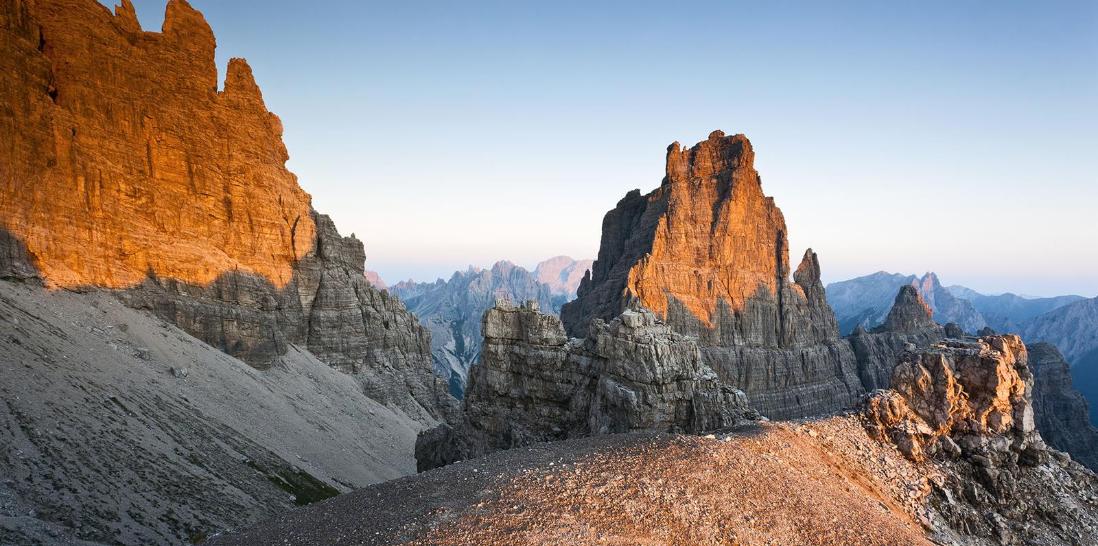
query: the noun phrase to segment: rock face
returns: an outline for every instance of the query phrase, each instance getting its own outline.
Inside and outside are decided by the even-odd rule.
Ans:
[[[385,282],[381,277],[379,273],[370,270],[366,270],[364,275],[371,286],[380,290],[384,290],[388,288],[387,284]]]
[[[858,374],[866,391],[889,388],[895,367],[902,354],[912,348],[925,348],[941,340],[944,335],[943,328],[933,321],[931,310],[912,285],[903,285],[900,289],[884,323],[870,333],[859,327],[847,338],[853,348],[858,365]]]
[[[514,302],[536,300],[541,308],[557,313],[563,298],[552,294],[549,286],[538,282],[533,274],[509,262],[500,261],[487,270],[471,268],[464,272],[455,272],[448,281],[439,280],[434,283],[421,283],[403,282],[393,286],[390,292],[403,300],[408,307],[431,332],[431,352],[436,373],[447,380],[451,394],[459,398],[463,396],[470,368],[480,357],[482,337],[481,320],[485,313],[499,298]]]
[[[843,334],[849,334],[858,326],[869,329],[881,324],[887,317],[895,293],[903,285],[913,285],[932,311],[934,320],[941,324],[953,322],[967,332],[976,332],[987,325],[986,320],[967,299],[953,295],[958,290],[944,288],[935,273],[929,272],[920,278],[913,275],[890,274],[882,271],[874,274],[827,285],[827,299],[833,309]]]
[[[285,166],[287,158],[279,118],[267,111],[246,61],[230,60],[223,90],[218,90],[214,35],[202,16],[183,0],[168,1],[162,34],[141,32],[129,0],[113,14],[93,0],[49,0],[38,2],[7,1],[0,6],[4,35],[2,67],[5,108],[0,109],[0,141],[4,142],[0,180],[0,227],[22,242],[49,285],[65,287],[93,286],[124,288],[140,284],[149,274],[204,286],[230,271],[253,272],[279,289],[291,281],[293,264],[310,251],[315,234],[308,197]]]
[[[604,217],[600,250],[589,276],[582,280],[576,300],[565,305],[561,316],[570,335],[583,336],[594,319],[611,320],[634,302],[652,310],[678,333],[698,337],[705,361],[726,381],[743,389],[759,412],[774,418],[794,417],[835,410],[853,403],[862,392],[850,346],[838,340],[837,326],[819,279],[819,263],[814,253],[807,251],[791,282],[785,221],[773,199],[765,196],[753,165],[754,151],[744,135],[726,136],[717,130],[705,141],[685,151],[676,143],[668,148],[666,175],[660,187],[646,196],[633,190]]]
[[[535,267],[534,274],[538,281],[548,286],[554,295],[562,296],[569,300],[575,297],[580,283],[593,264],[593,260],[588,259],[580,260],[575,260],[567,256],[557,256],[541,262]]]
[[[1046,343],[1028,344],[1029,363],[1035,377],[1033,404],[1038,429],[1041,435],[1052,447],[1068,453],[1076,460],[1093,470],[1098,470],[1098,430],[1090,422],[1087,399],[1073,387],[1069,365],[1055,347]]]
[[[744,393],[721,382],[714,371],[704,365],[696,342],[675,332],[645,308],[628,309],[608,324],[600,319],[592,322],[585,340],[569,340],[558,317],[540,313],[533,302],[517,307],[504,302],[486,312],[483,319],[484,345],[481,362],[472,369],[465,405],[465,421],[455,429],[445,426],[420,434],[415,455],[421,471],[489,452],[545,441],[598,434],[643,431],[699,432],[732,426],[758,414],[748,409]]]
[[[908,458],[929,465],[931,490],[929,496],[931,536],[939,543],[975,543],[994,542],[1002,544],[1083,543],[1098,534],[1098,513],[1091,499],[1098,483],[1094,474],[1047,447],[1037,430],[1032,399],[1033,383],[1026,348],[1018,336],[988,336],[972,341],[951,340],[926,350],[905,353],[893,373],[892,390],[875,392],[865,403],[866,425],[871,434],[898,447]]]
[[[370,396],[431,425],[455,404],[432,376],[428,335],[397,299],[371,287],[364,277],[364,247],[357,239],[341,237],[329,219],[310,210],[310,199],[285,167],[287,155],[278,118],[267,111],[247,63],[236,58],[229,63],[224,89],[218,92],[213,33],[202,16],[183,0],[168,1],[162,33],[141,32],[131,3],[125,0],[113,15],[95,0],[47,0],[31,3],[12,1],[0,3],[4,48],[0,58],[5,108],[0,108],[0,137],[5,143],[0,170],[0,275],[10,278],[36,277],[49,286],[111,288],[133,307],[150,310],[207,343],[264,370],[296,343],[333,367],[357,376]]]

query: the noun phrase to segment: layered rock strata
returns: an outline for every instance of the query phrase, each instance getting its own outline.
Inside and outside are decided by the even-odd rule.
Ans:
[[[284,165],[288,158],[278,117],[268,112],[248,66],[241,58],[230,61],[223,89],[219,91],[212,31],[201,15],[183,0],[168,1],[162,33],[142,32],[128,0],[111,13],[95,0],[45,0],[0,2],[3,49],[0,58],[0,142],[0,277],[38,279],[50,287],[114,289],[129,305],[150,310],[202,340],[261,369],[277,361],[292,343],[307,348],[329,365],[358,376],[369,395],[399,408],[428,425],[444,415],[452,401],[432,376],[428,335],[397,299],[370,286],[364,277],[364,247],[357,239],[341,237],[329,219],[311,210],[310,199]]]
[[[1089,421],[1089,404],[1082,394],[1074,388],[1069,365],[1055,346],[1047,343],[1028,344],[1030,366],[1035,377],[1033,403],[1037,425],[1042,437],[1054,448],[1068,453],[1076,460],[1093,470],[1098,470],[1098,430]]]
[[[853,404],[862,391],[850,345],[839,340],[836,322],[826,302],[816,255],[808,250],[791,281],[786,222],[772,199],[763,193],[750,142],[743,135],[727,136],[717,130],[705,141],[685,151],[676,142],[668,148],[666,175],[660,187],[646,196],[633,190],[604,217],[599,257],[580,285],[577,299],[562,308],[562,318],[570,335],[581,336],[595,319],[611,320],[634,302],[654,311],[676,332],[697,337],[706,362],[727,382],[743,389],[757,409],[771,418],[803,416],[835,410]]]
[[[648,310],[639,307],[628,309],[608,324],[600,319],[591,323],[585,340],[569,339],[558,317],[540,313],[532,302],[519,307],[504,302],[486,312],[483,321],[484,345],[480,364],[472,368],[465,404],[465,421],[454,429],[445,425],[422,434],[417,441],[416,458],[421,470],[497,450],[586,435],[640,431],[698,432],[730,427],[758,415],[748,409],[744,393],[722,382],[703,362],[696,341],[676,333]]]
[[[1037,430],[1033,400],[1034,377],[1028,365],[1027,349],[1018,336],[989,336],[966,341],[950,340],[925,350],[905,353],[893,372],[892,390],[878,391],[868,398],[864,411],[866,427],[875,438],[892,443],[909,458],[922,464],[928,478],[928,529],[936,543],[1063,544],[1083,543],[1098,532],[1098,509],[1093,500],[1098,484],[1096,476],[1057,451],[1048,449]]]

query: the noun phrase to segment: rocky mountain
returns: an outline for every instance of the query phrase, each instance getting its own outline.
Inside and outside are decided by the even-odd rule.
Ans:
[[[1070,295],[1045,298],[1029,298],[1010,293],[995,295],[985,295],[964,287],[952,286],[947,289],[957,297],[970,301],[975,309],[983,316],[990,327],[1001,332],[1023,332],[1026,326],[1037,316],[1084,299],[1082,296]]]
[[[932,320],[932,312],[913,285],[906,284],[901,286],[885,322],[870,332],[859,326],[847,339],[853,348],[858,366],[858,373],[865,391],[869,392],[890,387],[894,369],[903,354],[914,348],[926,348],[940,341],[947,336],[947,331]]]
[[[213,540],[216,545],[319,544],[341,541],[395,544],[524,544],[528,543],[719,544],[1085,544],[1098,534],[1098,477],[1061,453],[1047,448],[1034,428],[1033,382],[1024,345],[1017,336],[991,336],[967,341],[951,341],[906,354],[896,367],[891,390],[876,391],[856,412],[795,422],[757,422],[702,437],[646,433],[599,435],[508,450],[426,472],[411,478],[373,486]],[[507,310],[502,323],[527,320],[537,323],[499,331],[511,337],[520,331],[561,333],[559,322],[528,310]]]
[[[388,288],[387,284],[385,282],[377,272],[369,270],[366,270],[364,275],[368,283],[375,288],[380,290],[384,290]]]
[[[589,275],[581,281],[577,299],[563,306],[561,317],[570,336],[583,336],[594,319],[611,320],[635,302],[653,311],[677,333],[698,337],[705,362],[726,382],[745,390],[754,408],[774,419],[830,412],[854,403],[862,391],[851,346],[839,340],[835,319],[824,298],[816,255],[808,250],[791,278],[785,221],[774,201],[763,193],[750,142],[743,135],[727,136],[717,130],[706,140],[685,151],[677,142],[668,147],[666,175],[660,187],[645,196],[635,189],[604,217],[600,251]]]
[[[7,406],[7,429],[16,430],[6,469],[23,481],[4,484],[4,506],[27,506],[31,531],[56,523],[76,538],[109,542],[180,542],[194,534],[239,525],[285,506],[296,481],[338,490],[411,471],[391,453],[417,430],[453,415],[458,405],[432,371],[429,335],[398,299],[372,287],[365,277],[363,243],[340,235],[329,218],[312,210],[310,199],[285,166],[288,157],[278,117],[268,111],[246,61],[231,59],[221,90],[214,57],[215,39],[205,19],[184,0],[169,0],[161,33],[141,31],[132,3],[125,0],[112,12],[94,0],[0,1],[0,142],[0,278],[34,287],[38,295],[8,305],[20,323],[4,327],[69,341],[5,339],[5,343],[32,347],[4,353],[4,369],[23,365],[26,372],[4,373],[5,394],[37,393]],[[45,294],[43,286],[110,296],[141,312],[142,320],[174,326],[145,336],[220,350],[226,357],[216,360],[180,345],[162,354],[136,347],[137,359],[116,356],[134,341],[97,323],[91,311],[79,316],[94,335],[85,341],[74,338],[75,317],[42,315],[32,300]],[[241,392],[213,392],[201,401],[180,382],[162,379],[169,367],[177,380],[199,367],[201,381],[225,381]],[[255,405],[247,410],[302,427],[298,437],[293,430],[208,413],[245,411],[233,398]],[[301,469],[308,442],[341,450],[321,457],[317,473]],[[131,503],[117,479],[120,465],[145,481]],[[371,459],[369,472],[331,468],[351,451]],[[120,427],[115,434],[93,425],[57,429],[57,423],[97,420]],[[159,378],[118,393],[119,378]],[[391,429],[392,433],[365,432],[347,418]],[[149,359],[160,363],[148,371],[130,370]],[[310,410],[297,403],[313,400],[325,409]],[[64,397],[63,408],[45,404],[54,397]],[[306,378],[287,377],[287,368],[307,374]],[[56,385],[57,391],[42,395],[43,385]],[[393,417],[373,418],[381,408]],[[69,368],[84,363],[87,373]]]
[[[1093,470],[1098,471],[1098,430],[1090,422],[1089,404],[1083,394],[1074,388],[1068,363],[1054,346],[1047,343],[1032,343],[1027,346],[1029,353],[1029,362],[1035,376],[1034,393],[1034,408],[1037,425],[1042,437],[1054,448],[1069,453],[1072,457]]]
[[[472,368],[465,404],[465,420],[454,428],[444,424],[419,436],[416,447],[417,466],[423,471],[499,450],[526,446],[535,443],[590,435],[650,430],[673,432],[700,432],[733,426],[757,415],[748,409],[745,393],[721,382],[713,371],[704,365],[696,341],[674,332],[648,309],[629,309],[608,324],[597,318],[583,341],[569,339],[558,317],[540,313],[536,301],[517,306],[503,302],[486,312],[483,319],[484,347],[480,363]]]
[[[554,296],[564,296],[567,301],[574,298],[582,279],[593,264],[593,260],[588,259],[580,260],[575,260],[567,256],[555,256],[537,264],[533,273],[539,282],[548,285]]]
[[[936,274],[930,272],[921,277],[888,273],[883,271],[862,277],[829,284],[827,288],[827,298],[835,314],[844,335],[851,332],[858,326],[870,329],[882,323],[888,314],[893,298],[900,287],[909,284],[915,287],[934,313],[934,320],[941,324],[954,323],[967,332],[975,333],[989,324],[969,300],[954,295],[953,291],[942,286]]]
[[[1022,335],[1027,341],[1043,341],[1055,345],[1069,362],[1080,360],[1086,355],[1098,349],[1098,297],[1073,303],[1035,317],[1023,330]]]
[[[500,299],[516,302],[531,300],[537,301],[541,308],[557,313],[564,296],[554,296],[549,286],[537,281],[536,276],[523,268],[506,261],[499,261],[489,269],[470,268],[463,272],[455,272],[447,282],[440,279],[433,283],[416,283],[409,281],[398,283],[388,290],[403,301],[408,308],[431,331],[431,352],[436,373],[448,381],[450,392],[457,397],[463,396],[470,368],[479,358],[481,350],[481,320],[485,312]]]

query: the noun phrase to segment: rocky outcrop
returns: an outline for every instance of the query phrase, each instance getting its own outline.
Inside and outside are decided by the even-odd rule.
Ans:
[[[983,316],[976,310],[971,302],[953,294],[959,290],[943,288],[935,272],[928,272],[922,277],[882,272],[832,284],[827,286],[827,298],[833,309],[843,334],[850,334],[858,325],[869,330],[883,323],[890,309],[894,295],[899,288],[905,285],[913,285],[933,312],[933,319],[940,324],[952,322],[968,332],[975,332],[988,324]]]
[[[436,374],[446,379],[451,393],[459,398],[463,396],[470,368],[480,357],[482,336],[481,319],[499,298],[514,302],[536,300],[540,308],[557,313],[563,298],[552,295],[550,287],[541,283],[528,271],[507,261],[500,261],[487,270],[470,268],[466,271],[455,272],[448,281],[439,280],[433,283],[401,282],[391,288],[390,292],[403,300],[407,306],[431,332],[431,353]]]
[[[51,287],[114,289],[131,306],[151,311],[202,340],[263,370],[273,364],[294,344],[305,347],[323,361],[360,379],[367,393],[431,425],[455,404],[432,376],[428,335],[396,298],[370,287],[364,276],[364,247],[355,237],[342,238],[328,218],[311,211],[310,199],[285,166],[288,156],[281,139],[281,123],[266,108],[248,65],[241,59],[230,60],[223,90],[218,91],[213,34],[203,17],[183,0],[168,1],[162,33],[142,32],[128,0],[111,13],[95,0],[49,0],[0,3],[4,45],[0,68],[5,108],[0,108],[0,138],[4,143],[0,180],[0,277],[35,277]]]
[[[1029,363],[1035,377],[1033,403],[1038,430],[1048,444],[1071,455],[1074,459],[1093,470],[1098,470],[1098,430],[1090,423],[1088,403],[1082,394],[1073,387],[1069,365],[1055,347],[1046,343],[1028,344]]]
[[[562,296],[567,300],[575,298],[580,282],[593,265],[593,259],[576,260],[566,256],[557,256],[540,262],[535,266],[534,275],[539,282],[548,286],[554,295]]]
[[[867,428],[877,439],[892,443],[909,458],[930,465],[929,525],[932,537],[940,543],[981,543],[985,541],[1003,544],[1080,543],[1098,532],[1098,513],[1092,499],[1098,485],[1095,475],[1046,446],[1038,433],[1032,401],[1033,383],[1026,348],[1019,336],[989,336],[969,341],[950,340],[926,350],[906,352],[893,373],[892,390],[875,392],[867,401],[864,412]]]
[[[944,335],[943,328],[933,321],[931,310],[912,285],[903,285],[897,294],[893,305],[884,323],[870,333],[859,327],[847,338],[854,351],[858,366],[858,373],[864,387],[868,391],[890,387],[894,369],[903,352],[918,348],[925,348],[941,340]]]
[[[704,363],[696,342],[675,332],[648,310],[639,307],[628,309],[608,324],[600,319],[592,322],[585,340],[569,340],[557,317],[540,313],[532,301],[519,307],[504,302],[486,312],[483,319],[484,345],[480,364],[472,368],[465,404],[465,420],[456,429],[445,426],[423,433],[417,441],[416,458],[421,470],[490,452],[544,441],[599,434],[639,431],[699,432],[729,427],[758,415],[748,409],[745,393],[725,384]]]
[[[634,190],[604,217],[599,255],[590,272],[581,282],[577,298],[562,308],[562,318],[570,335],[582,336],[595,319],[610,320],[635,302],[655,312],[677,333],[698,337],[705,361],[728,383],[743,389],[757,409],[773,418],[793,417],[834,410],[852,404],[862,392],[852,351],[841,341],[819,277],[817,256],[808,250],[791,281],[785,220],[773,200],[763,193],[750,142],[743,135],[727,136],[716,130],[708,139],[685,151],[676,143],[668,148],[666,175],[660,187],[646,196]]]

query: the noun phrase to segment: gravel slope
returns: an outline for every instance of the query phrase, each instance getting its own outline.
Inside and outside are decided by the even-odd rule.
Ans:
[[[371,487],[275,517],[249,530],[216,538],[216,545],[516,544],[928,544],[919,521],[919,496],[926,491],[925,477],[893,449],[871,441],[855,418],[838,417],[818,422],[771,424],[714,437],[643,434],[597,436],[502,452]]]
[[[109,294],[94,292],[80,294],[0,281],[0,544],[73,543],[77,540],[134,544],[174,544],[199,540],[222,530],[249,524],[303,502],[415,472],[413,448],[417,424],[366,397],[356,382],[295,347],[271,370],[259,372],[149,315],[123,306]]]

